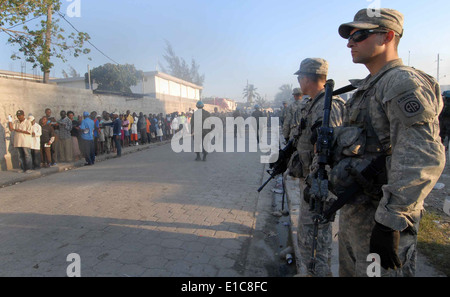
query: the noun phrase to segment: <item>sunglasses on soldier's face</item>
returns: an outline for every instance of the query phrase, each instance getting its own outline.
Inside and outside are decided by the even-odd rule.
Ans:
[[[365,40],[371,35],[373,34],[388,33],[388,31],[372,30],[361,30],[357,31],[348,37],[348,40],[349,42],[353,40],[356,43],[361,42]]]

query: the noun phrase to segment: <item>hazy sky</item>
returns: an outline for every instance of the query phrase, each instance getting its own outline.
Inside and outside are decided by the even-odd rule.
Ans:
[[[172,0],[159,1],[151,0],[80,0],[81,17],[66,18],[79,30],[90,34],[92,43],[114,60],[121,64],[129,63],[144,71],[155,71],[159,61],[164,64],[163,57],[166,39],[171,43],[176,54],[189,62],[194,58],[200,66],[200,70],[205,76],[203,96],[224,97],[242,101],[242,92],[247,83],[254,84],[260,94],[271,101],[282,84],[298,85],[296,77],[292,74],[297,71],[301,61],[308,57],[322,57],[330,62],[329,78],[336,80],[336,87],[347,85],[348,79],[365,77],[368,73],[364,65],[353,65],[347,42],[338,35],[339,24],[352,21],[357,10],[379,3],[381,7],[398,9],[405,15],[405,32],[401,42],[399,52],[405,63],[420,69],[437,77],[437,55],[440,54],[440,84],[450,84],[450,26],[448,20],[450,5],[448,0],[423,1],[409,0],[321,0],[313,1],[295,0]],[[71,65],[81,74],[86,73],[88,63],[91,68],[112,62],[90,46],[92,50],[90,62],[86,56],[71,58],[66,64],[53,60],[55,64],[50,76],[62,77],[62,70],[68,70]],[[13,61],[9,57],[19,49],[7,44],[7,35],[0,32],[0,69],[21,71],[21,60]],[[62,19],[59,24],[69,32],[74,31]],[[64,14],[72,1],[62,0]],[[27,64],[27,72],[32,73],[31,64]]]

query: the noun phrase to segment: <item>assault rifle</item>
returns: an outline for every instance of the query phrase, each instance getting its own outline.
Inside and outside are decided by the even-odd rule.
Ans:
[[[284,149],[280,149],[279,153],[279,157],[277,161],[275,163],[271,163],[270,166],[270,170],[267,170],[267,172],[270,176],[270,177],[258,190],[258,192],[261,192],[267,185],[267,184],[277,176],[286,172],[291,157],[294,153],[296,149],[294,145],[294,140],[290,140]]]
[[[333,89],[335,84],[333,80],[328,80],[325,85],[325,96],[324,113],[322,125],[317,131],[318,139],[317,137],[316,149],[318,157],[318,163],[319,167],[316,175],[312,178],[309,192],[310,196],[310,209],[313,213],[313,224],[314,222],[313,237],[312,250],[310,262],[308,265],[308,271],[315,275],[316,258],[317,252],[318,239],[319,225],[328,223],[329,221],[324,215],[324,205],[328,197],[329,184],[328,177],[326,170],[326,166],[330,164],[331,148],[334,131],[330,126],[330,119],[332,104]]]

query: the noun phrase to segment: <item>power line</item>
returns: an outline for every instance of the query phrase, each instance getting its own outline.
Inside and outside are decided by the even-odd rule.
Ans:
[[[108,56],[94,45],[93,43],[88,40],[86,41],[92,46],[104,56],[108,59],[115,63],[115,64],[119,65],[120,64]],[[65,16],[58,11],[57,12],[60,16],[63,19],[76,31],[79,33],[82,33],[77,29],[76,29],[74,25],[69,22],[65,17]]]
[[[25,21],[19,24],[14,25],[6,29],[11,29],[24,24],[36,19],[41,17],[43,15],[38,15],[40,16],[37,16],[31,19]]]

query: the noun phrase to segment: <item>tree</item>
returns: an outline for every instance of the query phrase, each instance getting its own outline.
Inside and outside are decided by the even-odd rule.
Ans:
[[[73,77],[71,78],[81,77],[81,75],[76,71],[77,70],[73,68],[75,67],[69,66],[70,67],[69,72],[68,74],[65,70],[62,70],[62,73],[65,79],[66,78]]]
[[[254,102],[260,95],[256,92],[257,88],[255,88],[253,84],[248,84],[247,82],[247,86],[244,89],[243,96],[244,94],[243,98],[247,98],[247,103],[251,105],[254,103]]]
[[[275,96],[274,103],[274,107],[281,107],[283,102],[290,102],[293,97],[292,92],[293,94],[293,88],[291,83],[291,85],[287,84],[283,84],[279,89],[279,91]]]
[[[159,63],[162,71],[180,79],[190,82],[199,86],[203,86],[205,78],[204,74],[200,75],[199,70],[200,67],[194,59],[192,59],[190,67],[184,59],[177,56],[174,51],[170,43],[167,40],[166,43],[165,53],[163,57],[168,65],[165,67]]]
[[[68,36],[63,28],[58,25],[59,20],[56,16],[64,17],[59,11],[61,7],[61,0],[10,0],[10,1],[0,1],[0,28],[4,33],[9,35],[8,43],[19,46],[19,51],[26,61],[33,64],[33,68],[40,67],[44,74],[43,82],[48,83],[51,68],[55,65],[50,61],[52,57],[59,59],[66,63],[65,53],[68,52],[75,57],[89,53],[90,49],[84,47],[84,43],[90,39],[89,34],[82,32],[72,33]],[[37,25],[35,30],[30,29],[25,23],[35,20],[40,20]],[[22,26],[22,31],[11,30],[12,27]],[[21,59],[20,55],[12,54],[11,59]],[[5,25],[12,26],[11,28],[4,28]]]
[[[143,72],[136,69],[134,65],[127,64],[123,65],[117,65],[108,63],[106,64],[95,68],[91,70],[91,86],[94,81],[98,84],[98,90],[112,91],[126,93],[132,93],[130,87],[137,85],[138,82],[142,80],[143,76]],[[87,83],[88,81],[88,75],[86,72],[85,77]]]
[[[255,102],[257,104],[263,109],[269,108],[270,106],[270,102],[264,98],[258,95]]]

